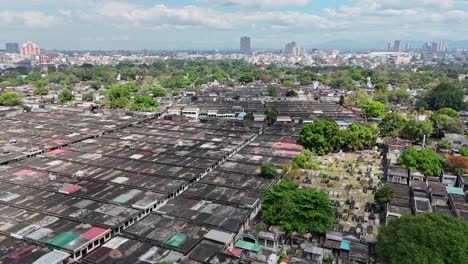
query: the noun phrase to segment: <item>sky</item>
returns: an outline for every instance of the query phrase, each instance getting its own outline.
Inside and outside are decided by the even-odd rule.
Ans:
[[[0,0],[0,43],[32,41],[46,49],[69,49],[92,50],[130,49],[171,50],[186,49],[215,50],[238,49],[240,36],[251,36],[253,49],[282,49],[286,43],[294,40],[307,48],[343,47],[360,45],[364,48],[377,47],[385,48],[387,41],[399,39],[406,41],[459,41],[468,39],[468,0],[288,0],[115,0]]]

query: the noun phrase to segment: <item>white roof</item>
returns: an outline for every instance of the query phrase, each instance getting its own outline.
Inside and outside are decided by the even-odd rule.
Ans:
[[[233,238],[234,236],[234,234],[216,230],[210,230],[204,237],[207,239],[214,240],[212,241],[220,242],[224,244],[229,244]]]

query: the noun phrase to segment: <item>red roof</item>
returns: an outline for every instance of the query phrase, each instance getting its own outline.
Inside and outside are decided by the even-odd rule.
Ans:
[[[110,229],[107,229],[99,227],[94,227],[92,228],[83,234],[82,233],[81,237],[86,239],[88,240],[92,240],[108,231]]]

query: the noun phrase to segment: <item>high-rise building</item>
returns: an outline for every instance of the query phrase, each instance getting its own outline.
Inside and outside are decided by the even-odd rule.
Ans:
[[[6,53],[14,54],[18,54],[20,53],[19,44],[17,43],[6,43]]]
[[[40,50],[38,46],[34,43],[30,41],[24,43],[21,48],[21,53],[22,57],[31,58],[35,57],[40,55]]]
[[[396,41],[392,41],[388,43],[388,47],[387,51],[390,52],[399,52],[400,50],[400,45],[401,41],[399,40],[394,40]]]
[[[294,50],[297,46],[297,44],[294,40],[293,42],[288,43],[285,45],[284,54],[287,55],[294,55]]]
[[[250,37],[244,36],[240,38],[240,53],[245,54],[250,54],[251,52],[251,41]]]

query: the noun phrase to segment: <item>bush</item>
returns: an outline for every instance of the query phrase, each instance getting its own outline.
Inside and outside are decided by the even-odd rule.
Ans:
[[[83,95],[83,101],[90,102],[92,102],[94,99],[94,94],[91,92],[89,92]]]
[[[467,157],[468,155],[468,147],[461,147],[459,151],[461,156]]]
[[[0,105],[5,106],[16,106],[21,104],[21,96],[13,92],[7,92],[0,95]]]
[[[452,147],[451,143],[441,140],[443,141],[439,141],[438,143],[438,147],[441,149],[450,150]]]
[[[262,164],[260,169],[260,173],[259,176],[269,179],[275,178],[278,174],[278,172],[277,168],[269,164]]]

